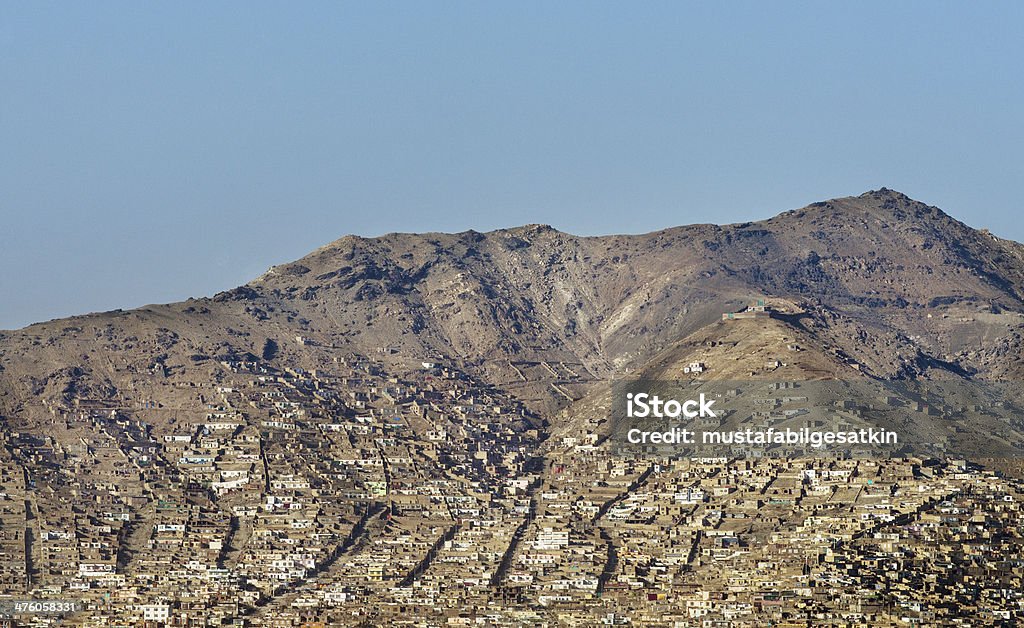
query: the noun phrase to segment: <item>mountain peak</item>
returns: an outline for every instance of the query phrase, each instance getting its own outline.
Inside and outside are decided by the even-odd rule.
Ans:
[[[876,190],[870,190],[860,195],[861,198],[887,199],[891,198],[908,202],[912,202],[915,200],[903,193],[883,186]]]
[[[880,220],[884,225],[909,224],[928,225],[932,227],[957,224],[964,226],[938,208],[926,204],[898,191],[883,187],[876,190],[871,190],[856,196],[842,197],[812,203],[802,208],[782,213],[777,217],[788,219],[824,219],[840,223],[852,220],[856,223],[868,219]]]
[[[499,233],[503,232],[521,236],[528,235],[559,234],[561,232],[548,224],[530,223],[525,225],[497,230]]]
[[[879,209],[893,211],[904,209],[912,209],[919,214],[934,214],[938,216],[946,216],[943,212],[936,207],[928,205],[896,190],[883,187],[876,190],[870,190],[854,198],[865,201]]]

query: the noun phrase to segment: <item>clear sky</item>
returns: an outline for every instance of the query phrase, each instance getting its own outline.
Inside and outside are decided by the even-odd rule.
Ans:
[[[1024,2],[717,3],[487,2],[179,2],[125,2],[2,2],[0,11],[0,329],[65,315],[207,295],[234,286],[347,233],[484,230],[536,221],[579,234],[641,232],[691,222],[732,222],[768,216],[818,200],[889,186],[1005,237],[1024,240],[1020,198],[1024,198],[1024,35]]]

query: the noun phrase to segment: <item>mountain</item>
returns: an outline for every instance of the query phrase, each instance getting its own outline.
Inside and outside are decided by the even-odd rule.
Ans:
[[[737,561],[734,574],[770,570],[770,590],[756,591],[743,604],[785,605],[776,619],[813,623],[802,597],[778,597],[778,590],[815,590],[815,605],[831,604],[822,589],[841,585],[846,601],[877,593],[876,569],[847,570],[845,560],[876,566],[877,537],[945,548],[936,508],[949,506],[1016,531],[1020,523],[1004,504],[1024,496],[1024,484],[971,467],[915,458],[886,461],[653,461],[648,457],[622,457],[604,445],[613,383],[625,379],[683,380],[697,362],[706,381],[789,382],[821,379],[875,386],[863,397],[894,405],[888,383],[969,383],[983,388],[916,394],[904,410],[927,418],[911,431],[919,441],[942,444],[958,433],[981,451],[1021,451],[1024,437],[986,403],[991,382],[1020,379],[1024,324],[1024,246],[980,231],[893,190],[815,203],[756,223],[678,226],[649,234],[579,237],[539,224],[495,231],[344,237],[247,283],[208,298],[55,320],[0,334],[0,561],[0,594],[75,593],[123,625],[141,602],[167,600],[226,626],[324,619],[344,625],[386,625],[395,617],[461,622],[469,604],[480,621],[588,625],[665,602],[678,611],[711,581],[732,592],[737,585],[719,560]],[[788,391],[771,400],[756,391],[748,417],[805,421]],[[1010,532],[981,540],[992,549],[989,565],[1020,560]],[[935,556],[935,564],[886,571],[922,581],[955,558]],[[949,421],[938,409],[974,408],[977,426]],[[1020,582],[988,580],[986,595],[1015,588]],[[861,409],[843,404],[842,420],[855,424]],[[884,587],[890,608],[904,589]],[[961,585],[932,580],[946,595]],[[969,574],[992,572],[979,561]],[[901,526],[916,521],[912,539]]]
[[[377,238],[344,237],[295,262],[274,267],[252,282],[209,298],[71,318],[35,325],[0,336],[4,415],[15,418],[25,400],[40,395],[57,398],[66,391],[129,395],[133,380],[159,370],[168,374],[201,371],[209,361],[232,356],[264,356],[270,346],[275,362],[313,368],[323,356],[306,346],[379,356],[400,371],[431,357],[457,360],[496,386],[521,380],[509,363],[564,363],[577,376],[546,378],[564,384],[568,397],[582,396],[590,382],[640,367],[652,356],[759,295],[788,299],[807,309],[835,344],[877,376],[913,375],[929,364],[947,363],[980,376],[1005,374],[1009,367],[996,357],[1018,348],[1024,300],[1024,246],[970,228],[940,210],[883,188],[863,195],[820,202],[763,221],[728,225],[691,225],[640,235],[578,237],[538,224],[486,233],[392,234]],[[538,409],[551,410],[566,398],[542,380],[537,386],[519,386],[520,396]]]

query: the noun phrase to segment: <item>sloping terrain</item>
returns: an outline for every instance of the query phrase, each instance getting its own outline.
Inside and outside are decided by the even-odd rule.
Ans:
[[[4,414],[13,419],[28,398],[58,395],[69,386],[129,394],[134,377],[147,377],[155,368],[187,373],[223,356],[263,355],[267,346],[278,363],[315,368],[297,335],[318,347],[378,356],[399,370],[415,367],[426,356],[453,358],[477,370],[485,380],[501,385],[521,380],[507,362],[568,362],[582,384],[634,368],[685,336],[760,296],[795,300],[833,320],[834,344],[881,376],[903,373],[904,365],[885,355],[884,345],[914,346],[933,358],[958,362],[964,370],[1000,374],[1007,366],[987,357],[986,348],[1017,343],[1024,306],[1024,247],[963,225],[939,210],[885,189],[853,197],[817,203],[761,222],[721,226],[697,225],[632,236],[578,237],[535,225],[480,234],[394,234],[372,239],[344,237],[291,264],[275,267],[249,284],[211,298],[52,321],[0,335],[0,361]],[[567,400],[542,382],[521,395],[540,409],[550,410]]]
[[[735,579],[752,568],[787,570],[786,583],[799,593],[771,620],[811,621],[807,573],[842,583],[851,600],[876,582],[844,575],[833,560],[873,560],[877,549],[859,542],[868,534],[921,535],[922,523],[959,492],[994,485],[983,473],[912,460],[880,464],[709,462],[689,466],[611,457],[600,442],[612,381],[623,378],[680,379],[692,362],[702,365],[701,377],[724,380],[984,381],[1020,377],[1024,321],[1024,247],[960,223],[940,210],[884,189],[810,205],[760,222],[676,227],[642,235],[578,237],[539,224],[484,233],[347,236],[214,297],[51,321],[0,334],[0,530],[0,580],[6,593],[77,591],[129,625],[118,609],[137,609],[139,601],[172,598],[220,621],[311,621],[328,607],[340,623],[378,625],[396,617],[459,621],[469,602],[486,623],[589,623],[620,610],[642,608],[641,588],[675,608],[705,609],[695,595],[700,582],[721,582],[722,591],[753,591]],[[1013,518],[994,501],[1024,493],[1011,481],[980,508],[1012,529]],[[773,316],[728,318],[761,299]],[[777,608],[773,592],[735,603]],[[561,604],[583,613],[575,619],[538,609]],[[1018,559],[1009,540],[989,563]],[[184,583],[203,582],[195,598],[181,599]],[[809,537],[816,553],[796,555]],[[1020,583],[991,581],[994,592]]]

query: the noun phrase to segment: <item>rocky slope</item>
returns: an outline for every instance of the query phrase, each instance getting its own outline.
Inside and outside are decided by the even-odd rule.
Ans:
[[[433,356],[456,360],[496,386],[517,384],[516,393],[538,408],[548,410],[586,393],[593,382],[637,369],[663,350],[756,297],[784,298],[806,311],[821,337],[877,377],[912,376],[939,363],[955,372],[980,377],[1013,375],[1024,321],[1024,246],[970,228],[942,211],[883,188],[857,196],[816,203],[758,222],[727,225],[690,225],[642,235],[578,237],[538,224],[486,233],[392,234],[377,238],[344,237],[295,262],[273,268],[248,284],[206,299],[74,317],[0,334],[0,411],[10,422],[28,418],[30,401],[42,397],[59,403],[77,395],[133,397],[152,374],[201,373],[213,359],[250,355],[311,369],[335,351],[378,355],[399,372]],[[528,382],[512,366],[516,364],[563,363],[575,377]]]

